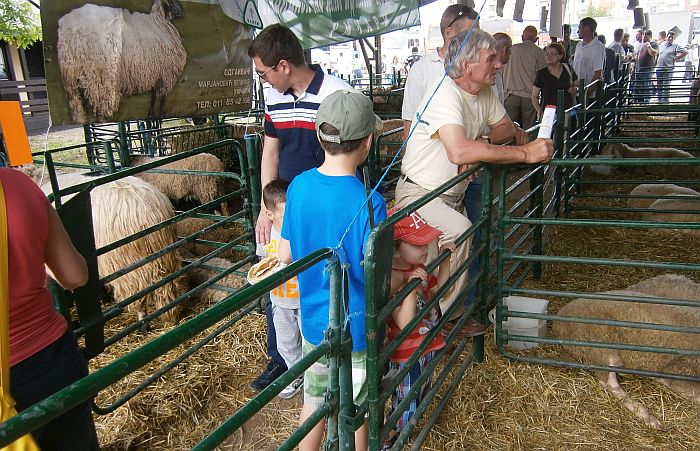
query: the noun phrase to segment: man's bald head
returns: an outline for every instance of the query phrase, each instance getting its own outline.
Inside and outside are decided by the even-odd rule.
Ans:
[[[537,29],[534,26],[530,25],[523,30],[522,38],[523,42],[528,41],[535,42],[537,41],[538,33]]]

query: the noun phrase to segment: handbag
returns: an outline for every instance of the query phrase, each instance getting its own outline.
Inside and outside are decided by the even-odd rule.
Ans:
[[[7,215],[4,191],[0,182],[0,422],[5,422],[16,415],[15,402],[11,396],[10,391],[9,342],[9,286]],[[36,451],[40,449],[31,434],[27,434],[2,448],[2,451]]]

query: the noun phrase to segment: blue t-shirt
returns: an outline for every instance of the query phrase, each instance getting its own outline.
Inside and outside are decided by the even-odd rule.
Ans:
[[[293,258],[297,260],[318,249],[335,247],[360,208],[361,212],[345,237],[342,247],[345,260],[349,265],[349,306],[350,326],[353,343],[353,352],[366,350],[365,325],[365,280],[361,263],[364,258],[366,242],[371,230],[369,223],[368,209],[364,203],[366,196],[364,185],[354,176],[329,176],[322,174],[316,169],[311,169],[295,177],[288,190],[282,233],[282,237],[289,241]],[[322,261],[298,275],[299,284],[302,336],[311,344],[318,345],[322,340],[329,321],[329,273],[324,270],[327,262]],[[372,198],[375,224],[386,218],[386,205],[382,197],[375,193]]]

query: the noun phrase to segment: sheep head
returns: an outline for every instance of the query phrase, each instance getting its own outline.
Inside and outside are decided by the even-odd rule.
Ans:
[[[161,3],[162,10],[166,20],[171,21],[174,19],[179,18],[184,16],[184,11],[178,0],[157,0],[154,2],[153,9],[155,10],[158,3]]]

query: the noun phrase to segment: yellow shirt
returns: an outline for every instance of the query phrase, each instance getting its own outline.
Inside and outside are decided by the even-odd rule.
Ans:
[[[438,131],[442,126],[453,124],[464,127],[467,140],[474,140],[482,136],[487,127],[495,124],[506,115],[505,109],[500,103],[492,87],[485,87],[476,95],[469,94],[458,87],[452,79],[446,77],[433,97],[422,118],[408,142],[402,162],[401,172],[424,189],[433,190],[458,174],[458,166],[449,161],[444,145],[439,138]],[[468,183],[466,181],[451,188],[446,193],[452,195],[462,195]],[[428,90],[420,104],[418,112],[422,112],[426,103],[437,86],[438,79]]]

